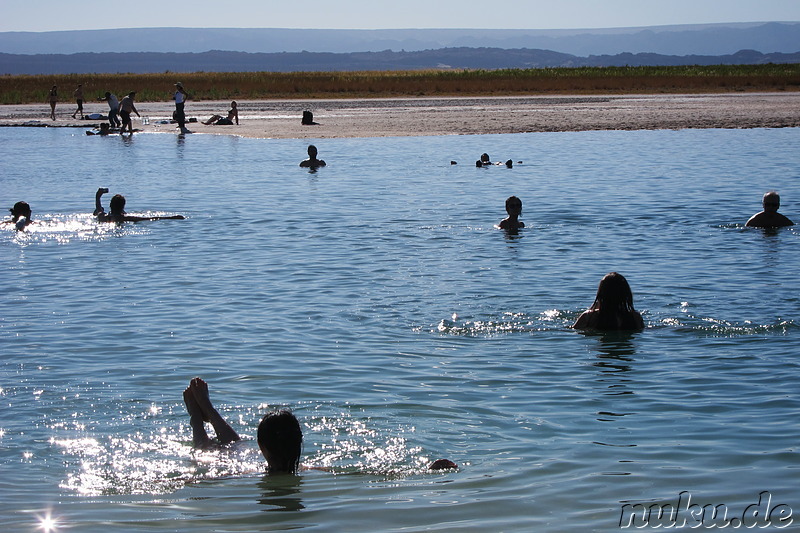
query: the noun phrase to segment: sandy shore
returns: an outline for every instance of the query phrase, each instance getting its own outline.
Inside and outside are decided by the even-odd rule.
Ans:
[[[186,115],[199,121],[188,125],[191,132],[198,133],[229,134],[255,138],[326,138],[488,134],[554,131],[668,129],[701,128],[759,128],[800,127],[800,92],[787,93],[749,93],[698,95],[654,95],[416,98],[339,100],[239,101],[240,124],[232,126],[207,126],[200,123],[213,114],[226,115],[229,101],[189,101],[186,106]],[[49,120],[49,105],[0,105],[0,126],[39,126],[84,127],[88,129],[102,121],[71,119],[70,114],[76,109],[73,102],[60,102],[56,110],[57,120]],[[171,102],[155,103],[141,102],[137,106],[142,116],[149,118],[148,126],[134,116],[134,128],[146,131],[176,132],[175,124],[161,123],[170,119],[174,106]],[[108,113],[105,102],[90,102],[84,106],[87,113]],[[311,110],[318,125],[302,126],[300,120],[303,110]]]

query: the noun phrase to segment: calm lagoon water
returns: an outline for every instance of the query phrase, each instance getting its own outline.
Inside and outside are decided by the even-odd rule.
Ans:
[[[37,223],[24,233],[0,230],[0,523],[13,531],[221,531],[304,530],[325,531],[616,531],[624,503],[675,503],[683,490],[698,504],[726,504],[731,518],[757,502],[762,490],[799,513],[800,371],[800,230],[761,231],[742,227],[768,189],[780,191],[785,215],[800,220],[800,129],[556,133],[315,141],[328,165],[314,174],[298,167],[308,141],[163,134],[87,138],[82,130],[5,128],[0,129],[0,202],[5,209],[21,198],[31,203]],[[627,276],[648,329],[638,334],[584,334],[567,327],[592,301],[600,277],[614,269]],[[278,406],[293,409],[305,429],[304,464],[332,471],[311,470],[295,476],[265,476],[253,434],[262,414]],[[207,379],[213,400],[247,441],[222,452],[194,453],[181,391],[195,375]],[[98,185],[126,195],[130,213],[184,214],[188,219],[100,226],[90,216]],[[526,229],[512,236],[494,228],[511,193],[523,199]],[[513,169],[473,167],[484,150],[496,160],[524,161]],[[456,472],[430,473],[424,465],[443,456],[461,465]]]

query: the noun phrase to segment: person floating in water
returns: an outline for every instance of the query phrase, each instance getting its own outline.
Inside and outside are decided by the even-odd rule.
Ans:
[[[232,100],[231,104],[231,108],[228,112],[227,117],[223,117],[217,114],[212,115],[209,119],[203,122],[204,125],[233,125],[234,123],[239,126],[239,120],[237,102]]]
[[[299,165],[300,167],[309,168],[314,168],[327,166],[324,160],[317,159],[318,152],[316,147],[313,145],[309,145],[307,151],[309,158],[302,161]]]
[[[263,417],[257,429],[257,443],[267,463],[267,472],[271,474],[296,473],[300,468],[300,461],[303,437],[302,430],[296,417],[288,410],[272,411]],[[203,379],[196,377],[191,380],[189,385],[182,394],[190,417],[193,447],[203,449],[213,448],[242,440],[239,435],[213,406],[208,391],[208,385]],[[459,468],[455,463],[447,459],[438,459],[429,465],[428,470],[444,470]],[[216,438],[209,437],[205,427],[205,422],[210,422],[216,434]]]
[[[162,216],[156,216],[144,217],[127,215],[124,210],[126,200],[124,196],[120,194],[114,195],[109,204],[110,212],[106,213],[101,203],[101,199],[102,195],[109,192],[109,189],[100,187],[96,193],[96,205],[93,213],[99,222],[124,222],[131,221],[131,222],[144,221],[174,219],[184,219],[184,215]]]
[[[3,221],[7,224],[14,224],[17,231],[23,231],[28,225],[32,223],[32,212],[29,204],[24,201],[18,201],[9,210],[12,216],[11,220]]]
[[[770,228],[791,226],[795,224],[789,218],[777,212],[780,206],[780,197],[778,193],[774,191],[770,191],[764,194],[762,203],[764,210],[752,216],[745,224],[747,227]]]
[[[510,158],[504,163],[499,162],[497,163],[492,163],[488,154],[484,152],[480,157],[480,159],[476,161],[476,167],[483,167],[495,165],[504,165],[508,168],[513,168],[513,162]]]
[[[505,207],[508,214],[508,217],[502,220],[499,224],[499,229],[510,230],[515,230],[526,227],[524,223],[518,219],[522,212],[522,202],[517,196],[510,196],[505,202]]]
[[[267,470],[269,474],[286,473],[296,473],[299,467],[303,435],[297,418],[287,409],[270,413],[263,417],[258,427],[257,434],[258,445],[267,462]],[[193,438],[193,447],[205,449],[241,440],[236,432],[213,406],[209,397],[208,384],[197,376],[183,392],[184,401],[190,416]],[[206,432],[204,422],[210,422],[216,433],[216,439],[211,439]]]
[[[640,314],[634,309],[632,292],[626,278],[617,272],[611,272],[603,277],[599,284],[595,300],[591,307],[580,315],[572,327],[576,329],[621,330],[639,330],[644,329],[644,323]]]

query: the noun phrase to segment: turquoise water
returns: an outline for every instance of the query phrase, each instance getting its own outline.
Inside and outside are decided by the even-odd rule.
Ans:
[[[785,215],[800,220],[800,129],[594,132],[315,141],[328,166],[315,173],[297,167],[308,141],[163,134],[87,138],[80,129],[1,128],[0,138],[0,205],[26,199],[39,222],[24,233],[0,230],[0,523],[15,531],[249,531],[302,529],[318,531],[616,531],[626,502],[673,503],[684,490],[701,504],[724,504],[736,516],[768,490],[773,500],[800,512],[798,483],[800,310],[800,229],[765,231],[742,227],[768,189],[780,191]],[[599,278],[613,269],[627,276],[648,329],[638,334],[584,334],[567,327],[592,302]],[[303,464],[320,468],[294,476],[265,476],[254,437],[260,415],[278,406],[293,409],[305,431]],[[222,452],[194,453],[181,391],[195,375],[210,382],[211,398],[246,441]],[[183,214],[188,219],[98,226],[90,215],[99,185],[126,195],[130,213]],[[527,228],[512,236],[494,228],[511,193],[522,198]],[[524,161],[513,169],[473,167],[482,151],[499,160]],[[443,456],[461,465],[456,472],[427,472],[424,466]]]

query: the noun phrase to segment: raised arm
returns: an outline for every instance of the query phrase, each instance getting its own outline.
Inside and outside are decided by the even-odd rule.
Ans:
[[[101,187],[97,189],[96,196],[95,209],[93,213],[94,216],[98,216],[105,213],[103,206],[102,208],[101,199],[102,195],[109,192],[109,189]]]

